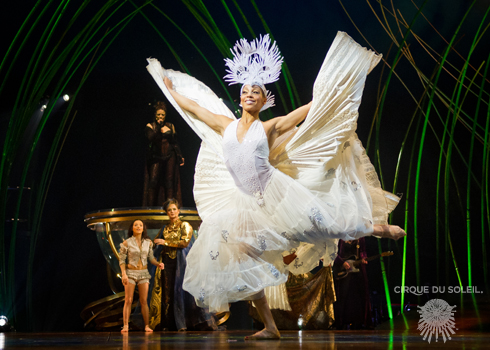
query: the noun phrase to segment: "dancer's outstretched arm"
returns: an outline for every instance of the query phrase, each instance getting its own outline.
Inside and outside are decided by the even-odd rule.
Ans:
[[[171,80],[166,77],[165,76],[164,81],[170,93],[180,107],[185,110],[192,113],[203,122],[211,128],[222,135],[223,135],[225,129],[233,120],[223,115],[219,115],[211,112],[190,99],[181,95],[173,90],[173,85]]]
[[[269,125],[272,136],[276,138],[289,131],[305,119],[310,109],[312,102],[308,103],[308,104],[298,108],[288,114],[284,116],[274,118],[264,123]]]

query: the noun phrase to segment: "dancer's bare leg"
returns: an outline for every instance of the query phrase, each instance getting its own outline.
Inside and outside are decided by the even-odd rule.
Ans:
[[[257,340],[276,339],[280,339],[280,334],[278,330],[274,320],[265,295],[260,298],[252,301],[254,304],[265,326],[265,328],[251,336],[245,337],[245,340]]]
[[[396,240],[405,236],[406,236],[406,232],[400,227],[395,225],[373,225],[373,231],[372,235],[377,237],[384,238],[388,238]]]
[[[147,302],[147,299],[149,287],[149,283],[143,283],[138,285],[139,294],[139,298],[141,311],[145,325],[145,332],[153,332],[153,331],[149,326],[149,310]]]
[[[135,286],[134,284],[128,282],[124,287],[125,287],[125,301],[123,309],[123,327],[121,331],[123,333],[125,333],[129,331],[129,319],[131,311],[131,307],[133,299],[134,292]]]

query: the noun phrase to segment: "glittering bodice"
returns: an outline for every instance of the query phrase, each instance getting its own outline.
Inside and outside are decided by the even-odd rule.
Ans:
[[[229,125],[225,131],[223,139],[223,148],[225,163],[238,188],[245,193],[256,197],[258,204],[262,206],[264,204],[262,195],[275,169],[269,164],[269,149],[268,140],[261,122],[258,120],[254,121],[247,132],[241,143],[239,143],[236,134],[238,124],[240,120],[236,120]]]

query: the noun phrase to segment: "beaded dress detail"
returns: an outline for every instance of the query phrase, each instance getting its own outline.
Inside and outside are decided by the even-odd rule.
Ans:
[[[381,189],[377,175],[355,132],[357,118],[366,76],[380,60],[380,56],[362,47],[346,34],[339,32],[327,54],[314,85],[312,106],[303,124],[277,139],[270,149],[261,121],[254,121],[240,144],[235,134],[238,124],[233,114],[211,90],[198,80],[180,72],[163,69],[157,60],[149,59],[148,69],[170,102],[203,141],[196,164],[194,196],[202,222],[197,239],[187,258],[187,268],[184,280],[184,288],[195,297],[198,305],[209,307],[210,312],[228,311],[228,303],[240,300],[253,299],[257,293],[269,286],[277,286],[285,282],[290,271],[296,274],[307,272],[317,265],[321,257],[327,266],[336,256],[338,239],[353,240],[372,234],[374,224],[385,224],[389,213],[395,208],[399,198]],[[233,120],[222,137],[190,113],[181,109],[177,104],[163,82],[165,76],[170,78],[176,91],[214,113],[226,116]],[[284,265],[282,257],[294,249],[298,257],[289,265]]]
[[[272,176],[275,169],[270,165],[269,158],[269,150],[268,141],[260,121],[256,120],[252,123],[243,140],[239,142],[236,135],[239,119],[229,125],[224,134],[223,141],[224,160],[227,168],[233,178],[236,185],[240,190],[247,194],[254,196],[260,206],[264,206],[263,195],[264,191]]]

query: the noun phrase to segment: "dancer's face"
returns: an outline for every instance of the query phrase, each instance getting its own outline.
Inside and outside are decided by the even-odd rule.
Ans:
[[[133,235],[135,236],[139,236],[142,234],[144,227],[143,222],[140,220],[136,220],[133,224]]]
[[[245,111],[250,112],[260,111],[266,102],[266,98],[261,88],[256,85],[252,86],[248,85],[245,85],[242,90],[242,93],[240,99],[242,107]]]
[[[156,111],[155,115],[155,119],[158,124],[163,124],[165,120],[166,114],[166,112],[162,109],[160,109]]]
[[[175,204],[170,204],[167,208],[167,215],[168,215],[170,220],[173,221],[174,221],[179,218],[180,211]]]

